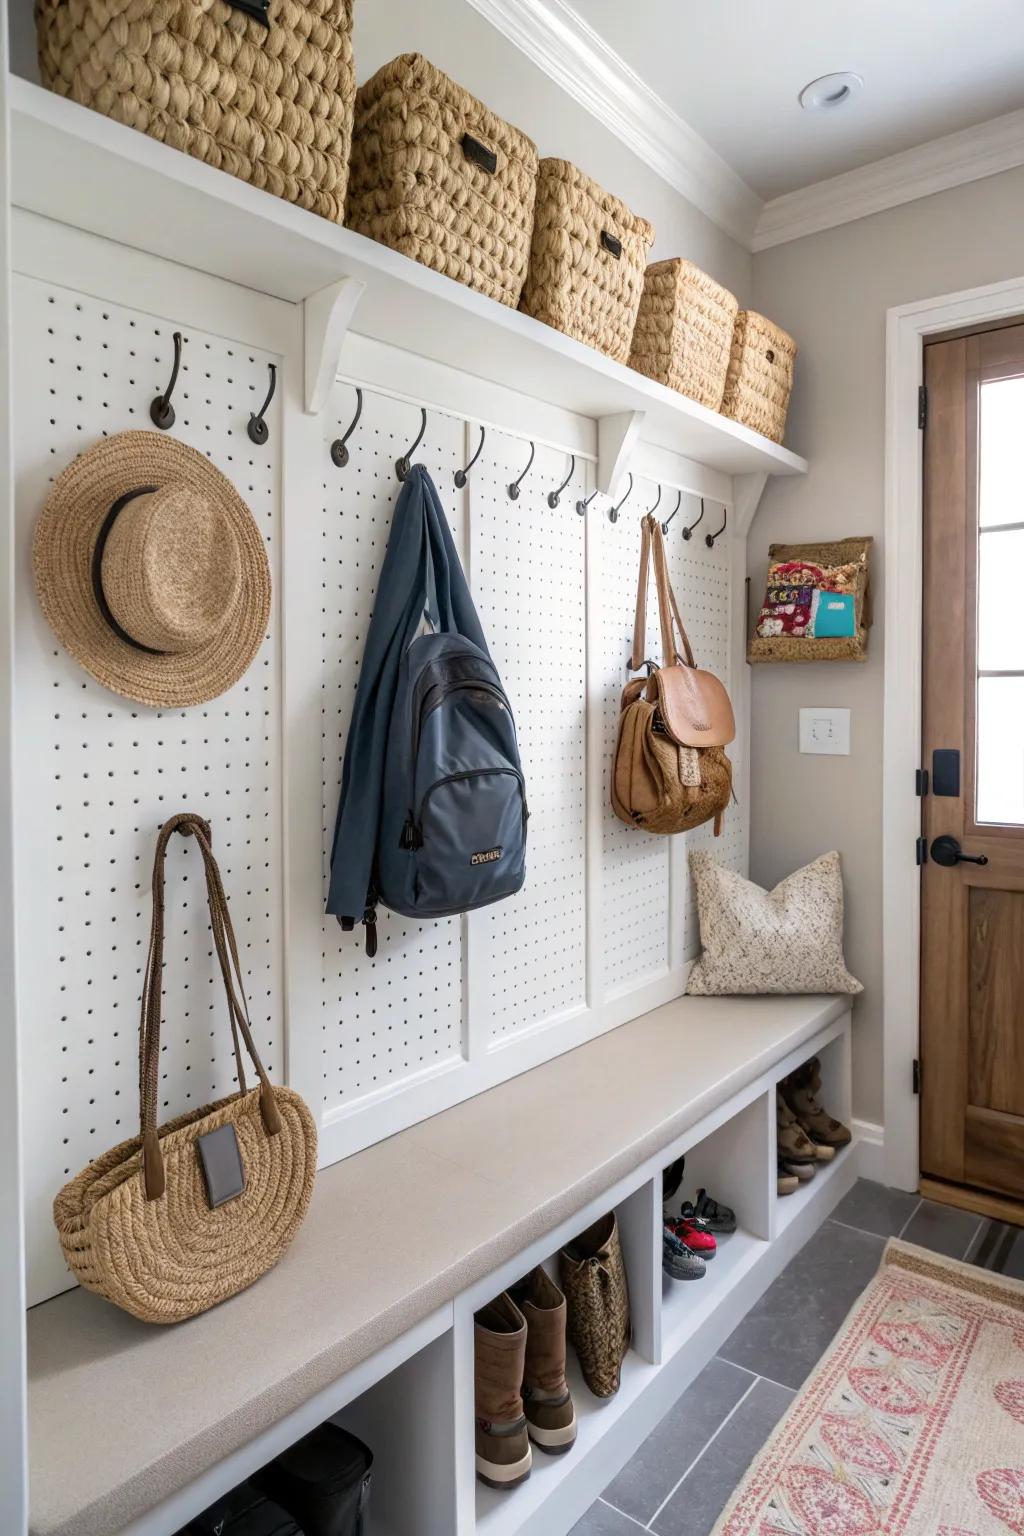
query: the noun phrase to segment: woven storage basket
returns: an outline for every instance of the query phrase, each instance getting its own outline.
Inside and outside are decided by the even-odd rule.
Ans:
[[[764,317],[752,311],[740,311],[736,318],[725,388],[721,409],[723,414],[777,442],[782,443],[792,383],[797,346],[792,337]]]
[[[352,0],[267,0],[267,26],[247,12],[261,5],[256,0],[243,11],[221,0],[37,0],[36,15],[41,79],[51,89],[261,188],[339,223],[343,215],[355,93],[351,36]]]
[[[530,138],[498,117],[419,54],[394,58],[360,88],[357,95],[347,221],[348,226],[509,306],[517,306],[527,270],[536,194],[537,153]]]
[[[627,362],[642,291],[647,254],[654,238],[654,227],[564,159],[543,159],[539,166],[537,200],[529,271],[520,306],[528,314],[622,362]]]
[[[567,1301],[567,1331],[575,1349],[586,1384],[595,1395],[604,1399],[618,1392],[622,1363],[629,1347],[631,1332],[628,1286],[615,1213],[611,1213],[596,1222],[559,1254],[560,1279]]]
[[[738,305],[737,298],[690,261],[676,258],[648,265],[628,362],[632,368],[717,412],[722,403]]]
[[[814,544],[770,545],[767,591],[754,633],[748,645],[749,662],[865,661],[867,655],[868,633],[872,623],[870,562],[873,539],[869,536]],[[782,615],[795,612],[796,604],[788,608],[788,599],[792,596],[802,603],[807,588],[814,589],[816,571],[832,578],[831,591],[844,591],[853,601],[853,635],[772,633],[793,620]]]

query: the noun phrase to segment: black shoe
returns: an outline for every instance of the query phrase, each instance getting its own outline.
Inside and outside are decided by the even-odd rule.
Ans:
[[[330,1419],[281,1454],[250,1479],[254,1486],[294,1518],[305,1536],[359,1536],[366,1524],[373,1455],[366,1446]]]

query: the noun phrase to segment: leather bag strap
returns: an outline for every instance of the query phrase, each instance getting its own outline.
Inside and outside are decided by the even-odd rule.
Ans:
[[[658,602],[662,649],[662,659],[664,667],[680,661],[693,668],[694,658],[668,572],[661,526],[652,515],[643,518],[639,576],[630,668],[636,671],[643,665],[646,637],[647,590],[652,553]]]
[[[243,1043],[259,1078],[261,1115],[267,1135],[278,1134],[283,1127],[272,1088],[252,1038],[238,952],[221,875],[212,851],[210,825],[196,814],[185,812],[170,818],[161,829],[157,842],[152,883],[153,907],[150,941],[143,985],[140,1028],[140,1134],[146,1199],[158,1199],[165,1191],[165,1175],[157,1125],[165,903],[165,861],[168,842],[175,831],[195,837],[203,859],[212,936],[226,992],[240,1094],[247,1092],[242,1050]]]

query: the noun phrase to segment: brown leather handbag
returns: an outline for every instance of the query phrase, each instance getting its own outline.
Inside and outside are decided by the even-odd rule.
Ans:
[[[683,832],[713,819],[715,835],[719,835],[732,791],[732,767],[723,748],[736,736],[733,711],[725,686],[710,672],[697,668],[668,573],[661,527],[651,515],[643,519],[640,568],[630,669],[649,668],[647,677],[630,679],[623,691],[613,768],[611,798],[614,813],[625,823],[659,835]],[[644,658],[648,577],[653,555],[663,655],[661,667]]]

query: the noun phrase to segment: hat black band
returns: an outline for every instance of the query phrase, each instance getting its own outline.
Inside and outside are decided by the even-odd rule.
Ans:
[[[110,609],[102,586],[102,559],[109,534],[120,513],[129,502],[140,496],[154,492],[158,487],[147,485],[135,489],[120,497],[111,507],[99,531],[93,553],[91,574],[95,599],[102,617],[118,638],[138,651],[157,656],[168,654],[138,642],[120,626]]]

